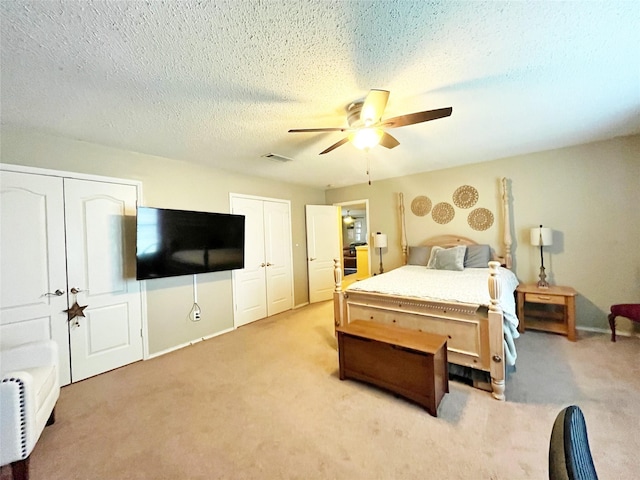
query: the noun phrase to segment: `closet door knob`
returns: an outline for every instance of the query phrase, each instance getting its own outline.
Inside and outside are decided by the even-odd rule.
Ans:
[[[263,269],[266,265],[265,263],[261,263],[260,265]]]
[[[89,290],[86,290],[80,289],[73,287],[70,291],[71,293],[76,294],[81,292],[85,292]]]
[[[64,294],[64,291],[62,291],[59,289],[58,289],[53,293],[46,293],[43,295],[48,296],[60,296]]]
[[[273,264],[269,262],[268,261],[266,265],[269,266],[273,266]]]
[[[315,257],[311,257],[309,260],[309,261],[313,261],[317,259]]]

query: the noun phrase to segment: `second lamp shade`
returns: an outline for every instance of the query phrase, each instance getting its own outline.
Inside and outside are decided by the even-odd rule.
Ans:
[[[531,245],[536,246],[548,246],[552,245],[552,229],[544,227],[535,227],[530,230],[530,239]]]
[[[387,234],[377,233],[374,237],[374,248],[386,248],[387,246]]]

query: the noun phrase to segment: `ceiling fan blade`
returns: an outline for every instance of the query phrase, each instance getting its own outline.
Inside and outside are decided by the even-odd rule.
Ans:
[[[298,129],[292,129],[288,130],[288,133],[299,133],[320,132],[329,132],[338,131],[342,132],[351,130],[350,128],[342,127],[329,127],[325,128],[320,128]]]
[[[349,141],[349,137],[344,138],[338,142],[332,145],[320,153],[320,155],[328,153]]]
[[[396,128],[428,121],[446,117],[452,115],[452,107],[426,111],[403,115],[384,120],[378,126],[384,128]]]
[[[372,89],[366,97],[361,110],[360,119],[365,126],[371,125],[380,121],[386,107],[390,91],[376,89]]]
[[[380,145],[389,149],[393,148],[399,145],[399,141],[395,138],[389,134],[385,132],[383,132],[383,134],[380,140]]]

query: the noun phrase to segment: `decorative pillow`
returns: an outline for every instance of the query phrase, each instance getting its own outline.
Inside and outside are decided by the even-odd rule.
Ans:
[[[435,252],[435,257],[434,268],[440,270],[449,270],[462,271],[464,268],[464,259],[466,250],[466,246],[462,245],[446,249],[441,248]]]
[[[444,250],[444,248],[439,246],[432,246],[429,258],[427,265],[427,268],[431,269],[435,269],[436,268],[435,264],[436,260],[436,255],[438,251],[443,250]]]
[[[427,246],[410,246],[407,264],[410,265],[414,265],[427,266],[430,254],[431,247]]]
[[[488,268],[488,263],[492,257],[491,253],[491,249],[489,245],[468,245],[466,251],[464,262],[464,268]]]

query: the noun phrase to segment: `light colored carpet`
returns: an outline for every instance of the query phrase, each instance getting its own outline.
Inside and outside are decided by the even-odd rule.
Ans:
[[[528,332],[517,341],[519,355],[517,371],[507,379],[507,402],[496,402],[490,394],[453,381],[435,419],[418,406],[393,395],[354,381],[340,381],[330,301],[271,317],[235,331],[149,361],[141,362],[65,387],[58,402],[56,423],[45,430],[30,459],[32,480],[83,479],[373,479],[547,479],[548,444],[553,421],[562,407],[577,403],[585,414],[591,448],[600,478],[636,479],[640,471],[636,458],[640,448],[640,339],[622,337],[614,345],[607,335],[580,332],[578,343],[552,334]],[[5,466],[0,479],[10,478]]]

